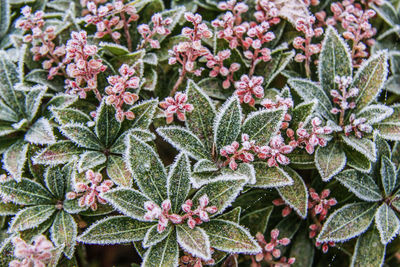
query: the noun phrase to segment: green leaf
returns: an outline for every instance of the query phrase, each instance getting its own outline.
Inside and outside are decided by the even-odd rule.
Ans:
[[[313,101],[317,100],[318,105],[315,110],[326,118],[326,119],[335,120],[331,112],[330,112],[332,108],[332,104],[330,99],[322,89],[321,87],[312,82],[308,80],[295,78],[289,78],[288,82],[292,89],[293,89],[306,101]]]
[[[257,112],[250,113],[244,122],[242,128],[242,134],[248,134],[250,140],[254,140],[258,145],[265,145],[269,144],[270,138],[276,134],[280,127],[284,116],[287,110],[283,109],[269,110],[265,109]]]
[[[13,180],[9,180],[0,184],[0,193],[10,199],[17,204],[25,205],[40,204],[48,204],[53,202],[52,198],[48,191],[40,184],[31,180],[24,178],[23,177],[19,183]]]
[[[8,105],[4,103],[4,101],[0,99],[0,120],[4,121],[11,122],[15,123],[19,121],[18,114],[11,108]]]
[[[86,124],[91,121],[91,119],[88,115],[81,111],[77,109],[73,108],[56,108],[54,107],[50,109],[55,118],[58,123],[62,124],[75,123],[79,123]]]
[[[107,174],[113,182],[120,186],[128,187],[132,187],[133,182],[133,178],[127,166],[122,157],[112,155],[108,157],[107,166]]]
[[[156,244],[157,244],[165,239],[171,232],[173,228],[170,223],[165,230],[160,233],[158,232],[157,227],[158,229],[158,224],[154,224],[147,232],[146,235],[143,240],[143,242],[142,244],[144,248],[147,248]]]
[[[251,234],[254,235],[258,232],[265,233],[266,230],[268,225],[269,219],[273,210],[274,206],[269,206],[264,208],[253,211],[241,217],[240,222],[240,224],[247,226],[249,229]],[[258,223],[253,223],[256,222]]]
[[[311,240],[309,239],[308,232],[306,229],[301,229],[292,242],[290,251],[290,255],[291,259],[292,257],[296,259],[292,267],[312,267],[313,264],[315,251],[314,246]]]
[[[5,51],[0,51],[0,97],[5,101],[7,105],[19,114],[23,114],[23,108],[19,102],[23,98],[23,93],[18,91],[14,91],[14,85],[20,82],[19,75],[18,71],[15,65],[9,60],[7,55]]]
[[[352,76],[352,62],[351,57],[348,46],[333,27],[328,27],[328,30],[326,31],[319,59],[318,69],[319,75],[319,80],[324,91],[330,96],[330,91],[337,88],[337,85],[334,81],[336,76]]]
[[[377,104],[375,105],[371,105],[367,106],[358,112],[356,115],[357,118],[365,118],[369,124],[373,124],[378,123],[383,120],[387,118],[393,114],[393,108],[381,104]]]
[[[33,157],[33,162],[36,164],[54,165],[67,163],[73,159],[77,160],[78,156],[83,152],[82,148],[77,147],[75,144],[70,141],[61,141],[51,145],[40,151]]]
[[[217,113],[214,124],[214,141],[218,149],[220,149],[236,140],[240,132],[241,123],[242,119],[242,113],[239,100],[237,97],[232,97],[226,101]]]
[[[187,128],[199,138],[205,145],[207,151],[211,151],[213,142],[213,126],[214,120],[216,115],[215,108],[211,100],[207,95],[196,83],[189,79],[188,82],[186,92],[187,96],[194,108],[193,111],[186,114],[186,124]]]
[[[368,231],[359,237],[355,246],[354,252],[351,263],[350,267],[381,267],[384,262],[386,251],[386,247],[380,241],[379,235],[378,231],[374,228],[373,228]]]
[[[0,3],[0,38],[2,38],[7,32],[10,25],[10,7],[9,0],[1,0]]]
[[[308,193],[307,188],[302,178],[297,172],[287,167],[283,170],[293,179],[293,185],[286,186],[277,188],[278,193],[287,204],[296,211],[297,214],[303,218],[306,218],[307,214],[308,204]]]
[[[274,167],[270,168],[266,162],[255,162],[251,165],[253,165],[255,170],[256,176],[256,183],[248,186],[263,188],[271,188],[285,186],[293,184],[293,180],[285,171],[278,167]]]
[[[186,154],[182,153],[176,157],[175,161],[170,169],[167,181],[168,194],[168,198],[171,202],[171,212],[174,213],[181,211],[181,206],[184,202],[189,194],[190,186],[190,173],[191,175],[190,166],[190,162]]]
[[[157,133],[165,139],[169,143],[174,146],[177,150],[181,150],[186,153],[193,158],[198,160],[203,159],[209,159],[211,154],[204,146],[200,139],[188,130],[182,127],[178,126],[171,126],[167,127],[160,127],[156,129]]]
[[[159,157],[152,147],[136,138],[134,135],[128,135],[127,140],[127,147],[125,157],[127,165],[141,191],[158,204],[167,198],[167,175],[164,167]]]
[[[343,141],[352,148],[357,151],[361,153],[371,161],[374,162],[377,160],[376,155],[376,147],[374,143],[370,140],[365,138],[360,139],[354,136],[351,136],[347,137],[343,135],[341,135]]]
[[[38,86],[33,86],[26,95],[25,100],[25,111],[27,115],[27,119],[30,121],[34,120],[33,119],[36,115],[39,109],[43,97],[47,90],[47,86],[36,85]]]
[[[80,155],[80,158],[78,162],[77,168],[79,172],[80,173],[81,173],[90,169],[92,169],[100,165],[105,163],[107,161],[107,157],[102,153],[97,151],[86,151],[86,152]]]
[[[265,62],[260,62],[256,69],[256,73],[258,75],[264,76],[265,86],[265,88],[269,88],[268,87],[275,78],[284,70],[294,57],[295,53],[294,51],[287,51],[283,52],[272,53],[272,58],[270,61],[263,63]]]
[[[13,219],[8,229],[9,233],[26,230],[27,229],[33,228],[37,226],[48,219],[56,210],[54,205],[38,205],[36,206],[28,207],[18,212]]]
[[[193,203],[197,207],[199,198],[203,196],[203,195],[207,195],[209,199],[209,203],[208,206],[216,206],[218,210],[214,215],[221,214],[236,198],[242,189],[247,180],[240,176],[231,175],[226,177],[222,176],[220,180],[216,180],[204,186],[199,190],[196,193],[193,198]]]
[[[363,233],[367,230],[371,223],[374,217],[377,205],[373,203],[367,203],[364,202],[360,203],[356,203],[348,204],[337,210],[329,216],[317,238],[317,242],[328,242],[326,241],[342,242],[355,237]]]
[[[121,212],[126,215],[138,220],[144,220],[143,217],[147,211],[144,207],[144,203],[147,201],[152,201],[147,196],[136,190],[128,188],[124,188],[118,187],[120,188],[113,189],[107,192],[102,194],[102,197],[108,201],[113,207]]]
[[[41,118],[33,124],[29,129],[25,135],[25,141],[35,144],[43,145],[54,144],[56,141],[51,124],[48,120],[44,118]]]
[[[152,141],[156,139],[155,135],[151,132],[150,131],[137,128],[133,128],[135,129],[128,130],[122,133],[117,139],[111,147],[110,152],[118,154],[122,154],[125,152],[126,148],[126,137],[131,134],[135,136],[144,142],[148,142]]]
[[[315,164],[318,171],[322,178],[322,180],[326,182],[336,175],[345,167],[346,163],[346,155],[343,150],[339,142],[332,141],[328,143],[328,145],[324,147],[318,147],[316,151],[315,158]]]
[[[10,202],[11,203],[8,203],[0,202],[0,216],[2,216],[15,215],[21,208],[21,207],[17,205]]]
[[[100,141],[104,146],[108,148],[113,142],[118,134],[121,126],[121,122],[117,121],[116,116],[116,112],[115,108],[111,105],[106,104],[105,100],[103,100],[96,112],[95,128],[95,132]]]
[[[173,232],[161,242],[149,248],[145,254],[143,258],[142,267],[160,267],[169,266],[173,267],[178,266],[179,260],[179,250],[175,232]]]
[[[82,147],[97,150],[102,150],[102,145],[96,135],[87,127],[82,124],[74,123],[70,123],[64,125],[60,127],[61,133],[73,142],[80,147]]]
[[[374,126],[374,127],[377,131],[378,129],[381,136],[386,139],[396,141],[400,140],[400,104],[396,104],[396,105],[390,107],[392,107],[394,111],[392,115],[375,125]]]
[[[26,161],[29,144],[28,144],[24,142],[18,142],[11,146],[4,152],[3,157],[3,167],[15,180],[20,181],[23,173],[24,166]]]
[[[343,148],[345,152],[347,160],[346,165],[364,173],[366,173],[370,172],[371,168],[371,163],[368,158],[361,153],[355,150],[351,147],[347,145],[346,146],[345,143]]]
[[[231,253],[238,253],[255,254],[261,252],[261,248],[251,235],[248,230],[242,227],[238,224],[230,221],[216,219],[202,225],[201,228],[205,231],[209,238],[211,247],[215,248],[219,250]]]
[[[45,172],[44,175],[44,180],[47,188],[56,198],[61,199],[64,197],[66,185],[68,182],[64,176],[63,172],[61,171],[60,167],[48,167]]]
[[[369,105],[379,94],[386,80],[388,72],[388,56],[386,51],[381,51],[372,56],[366,61],[362,64],[355,76],[353,83],[350,87],[355,87],[359,89],[359,93],[355,101],[357,106],[357,110],[360,110],[365,107]]]
[[[56,216],[50,230],[51,234],[51,239],[57,247],[64,246],[64,253],[70,260],[73,256],[75,250],[77,234],[78,234],[78,227],[74,219],[71,215],[64,211],[59,211]]]
[[[132,111],[134,113],[135,117],[130,126],[130,128],[133,128],[148,129],[148,128],[152,122],[158,103],[158,101],[154,99],[149,100],[141,102],[142,103],[137,104],[128,111]]]
[[[199,257],[204,260],[208,260],[211,259],[210,247],[210,243],[209,238],[205,231],[199,227],[195,227],[194,229],[190,229],[185,223],[181,225],[176,225],[177,235],[177,241],[184,251],[188,252],[195,257]]]
[[[60,92],[64,91],[64,79],[60,77],[54,77],[54,79],[49,81],[48,76],[48,70],[40,69],[34,69],[24,76],[24,80],[27,81],[31,82],[35,84],[38,84],[46,86],[56,92]]]
[[[99,43],[99,45],[101,48],[101,49],[105,50],[111,54],[112,55],[118,56],[122,56],[130,53],[128,49],[124,46],[113,43],[105,42],[104,43],[103,41]]]
[[[222,214],[216,217],[218,219],[230,221],[234,222],[239,223],[240,219],[241,211],[241,207],[236,207],[230,211]]]
[[[218,168],[215,163],[211,161],[206,159],[201,159],[203,160],[200,160],[195,164],[193,168],[193,172],[197,173],[210,172],[218,171]]]
[[[359,198],[363,200],[373,202],[380,201],[382,198],[380,190],[378,186],[375,182],[373,178],[367,174],[361,173],[355,170],[346,170],[335,176],[336,181],[337,180],[349,190],[353,193]]]
[[[387,244],[391,242],[398,234],[400,230],[400,222],[394,211],[385,203],[381,203],[383,204],[377,209],[375,216],[375,220],[376,226],[380,234],[382,244],[386,245]]]
[[[310,102],[304,102],[296,106],[291,113],[292,119],[290,122],[290,127],[296,131],[299,127],[300,122],[301,122],[305,125],[307,125],[317,106],[317,101],[312,101]]]
[[[142,240],[145,236],[146,232],[154,225],[147,222],[141,222],[126,216],[112,216],[107,218],[102,219],[93,224],[83,233],[77,238],[78,241],[87,244],[108,244],[106,245],[124,243]]]
[[[389,196],[395,188],[396,186],[396,169],[394,165],[390,160],[390,159],[385,156],[384,155],[381,159],[381,167],[380,172],[382,181],[383,189],[384,187],[385,196]]]

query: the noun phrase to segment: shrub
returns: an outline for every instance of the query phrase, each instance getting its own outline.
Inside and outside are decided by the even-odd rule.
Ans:
[[[323,1],[314,0],[182,1],[140,0],[130,1],[0,0],[0,149],[2,160],[0,183],[0,266],[104,266],[108,264],[128,266],[252,266],[398,266],[400,259],[399,243],[400,219],[400,104],[400,0],[363,0]],[[101,245],[105,255],[117,244],[129,245],[128,256],[113,252],[109,260],[95,252],[93,245]]]

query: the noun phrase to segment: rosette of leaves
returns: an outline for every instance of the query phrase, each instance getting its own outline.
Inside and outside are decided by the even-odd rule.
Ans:
[[[0,126],[1,153],[3,151],[3,168],[15,179],[19,181],[23,174],[24,166],[30,152],[34,150],[39,146],[54,144],[56,140],[51,122],[43,116],[41,108],[44,96],[47,90],[46,86],[37,85],[32,87],[28,87],[22,84],[23,76],[18,68],[9,59],[5,52],[1,51],[0,56]],[[57,98],[48,102],[58,102]],[[62,105],[69,105],[65,103]]]
[[[397,236],[400,230],[400,221],[398,217],[400,210],[400,200],[399,181],[400,175],[391,159],[392,155],[389,145],[382,139],[377,136],[376,141],[379,152],[379,158],[373,169],[369,174],[353,169],[349,169],[341,172],[334,177],[338,181],[361,200],[357,202],[345,205],[330,215],[324,225],[316,241],[325,242],[329,241],[342,242],[355,237],[359,236],[353,256],[352,265],[363,266],[367,266],[369,262],[374,262],[377,267],[378,263],[383,264],[386,246]],[[372,245],[375,249],[370,249]],[[380,262],[375,262],[376,258]],[[369,239],[371,243],[367,242]]]
[[[185,127],[177,126],[157,127],[157,133],[178,150],[186,153],[197,162],[194,167],[191,179],[194,186],[197,187],[210,182],[221,175],[232,173],[232,170],[224,166],[223,158],[219,154],[219,150],[237,140],[240,142],[241,134],[248,134],[250,139],[255,141],[257,145],[268,144],[270,139],[279,129],[285,113],[285,109],[267,110],[263,110],[251,113],[244,119],[240,103],[237,97],[231,97],[223,104],[217,112],[213,103],[200,87],[191,80],[188,80],[186,93],[194,109],[191,113],[186,114],[187,118]],[[234,172],[247,175],[250,184],[256,183],[255,172],[256,172],[252,164],[246,163],[240,163],[237,170]],[[284,179],[283,185],[292,183],[290,179]],[[277,182],[271,180],[270,183]],[[264,166],[256,166],[262,168]]]
[[[55,246],[61,248],[65,256],[69,259],[73,258],[76,245],[76,240],[78,232],[78,227],[73,215],[78,213],[83,210],[78,204],[78,200],[67,200],[65,196],[67,191],[72,191],[71,183],[71,179],[74,174],[74,168],[73,164],[67,164],[62,168],[58,166],[52,167],[48,167],[44,173],[44,179],[40,182],[36,182],[30,179],[22,178],[19,183],[11,179],[4,182],[0,183],[0,194],[10,200],[10,203],[0,203],[0,215],[12,215],[13,217],[8,228],[8,233],[12,235],[19,235],[24,239],[29,240],[38,234],[49,233],[51,239]]]
[[[155,139],[155,135],[147,130],[152,122],[153,118],[158,102],[157,100],[152,100],[144,101],[134,106],[130,109],[135,115],[135,119],[131,121],[126,120],[122,123],[117,120],[115,116],[116,111],[114,107],[106,104],[104,99],[96,111],[96,117],[94,122],[87,114],[75,108],[51,108],[56,121],[60,124],[59,128],[61,132],[69,140],[61,140],[45,148],[34,157],[34,163],[39,164],[51,165],[64,164],[78,157],[77,169],[80,174],[92,168],[100,169],[106,167],[107,175],[118,185],[132,187],[132,178],[123,160],[122,155],[126,147],[125,142],[126,136],[131,133],[147,142]]]
[[[379,130],[384,139],[397,140],[400,136],[400,132],[397,126],[399,117],[394,114],[393,108],[375,102],[381,91],[386,80],[388,68],[386,51],[381,51],[372,56],[366,61],[362,65],[354,75],[353,81],[349,88],[358,88],[359,92],[354,100],[356,107],[350,112],[346,111],[341,126],[339,115],[335,115],[330,112],[334,106],[331,91],[338,88],[335,82],[335,76],[353,77],[353,71],[350,54],[348,47],[335,30],[329,27],[326,33],[319,61],[319,83],[304,79],[292,78],[288,80],[289,85],[306,101],[311,101],[316,99],[318,103],[316,112],[326,119],[336,132],[327,146],[318,148],[315,154],[315,164],[323,180],[327,181],[340,172],[346,165],[363,172],[368,172],[371,168],[371,162],[377,161],[376,148],[372,140],[372,134],[366,134],[361,138],[357,138],[353,134],[346,136],[342,129],[343,125],[350,125],[349,119],[352,112],[358,118],[366,118],[366,123]]]
[[[260,252],[260,248],[247,230],[235,222],[224,219],[221,215],[232,202],[243,188],[247,180],[242,176],[225,177],[207,184],[196,192],[191,191],[190,178],[190,164],[187,154],[181,153],[177,156],[168,173],[161,160],[153,148],[131,133],[128,137],[125,159],[140,191],[134,189],[120,187],[109,191],[100,195],[124,215],[108,217],[93,224],[77,239],[81,242],[91,244],[114,244],[138,241],[142,241],[142,245],[145,250],[142,266],[178,266],[179,248],[191,254],[204,260],[211,260],[210,247],[221,251],[233,253],[247,253],[254,254]],[[157,229],[157,221],[145,221],[144,216],[147,211],[144,207],[146,201],[151,201],[160,206],[163,201],[167,199],[171,200],[171,213],[182,214],[181,206],[190,195],[194,206],[198,205],[200,197],[206,194],[209,199],[209,205],[216,206],[218,211],[212,215],[210,220],[192,229],[187,226],[185,222],[178,224],[169,223],[165,230],[160,233]]]

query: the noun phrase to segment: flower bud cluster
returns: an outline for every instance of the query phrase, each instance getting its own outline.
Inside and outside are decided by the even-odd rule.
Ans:
[[[313,217],[318,221],[315,223],[310,225],[309,228],[310,229],[309,238],[313,238],[321,231],[322,227],[322,223],[327,217],[328,212],[331,207],[337,204],[336,198],[328,198],[330,194],[330,189],[324,189],[320,194],[316,193],[315,189],[311,188],[309,190],[310,199],[308,203],[308,208],[312,217]],[[330,241],[325,243],[317,242],[315,243],[316,247],[320,247],[322,244],[322,250],[325,254],[329,248],[335,246],[334,242]]]
[[[138,49],[144,48],[148,42],[150,44],[151,48],[158,49],[160,48],[160,44],[158,40],[152,38],[157,34],[162,35],[162,36],[166,36],[170,34],[172,32],[166,27],[172,23],[172,19],[168,17],[164,19],[163,19],[161,14],[157,13],[152,16],[151,20],[152,24],[150,25],[146,24],[142,24],[138,26],[138,31],[140,35],[141,35],[143,39]]]
[[[316,117],[311,120],[311,124],[312,128],[308,130],[304,128],[304,123],[301,122],[296,132],[297,140],[296,140],[294,132],[292,129],[287,129],[286,134],[291,140],[290,145],[302,148],[304,147],[309,154],[313,154],[317,145],[323,147],[327,145],[327,139],[326,135],[332,134],[333,130],[331,126],[322,126],[322,119]]]
[[[211,258],[211,259],[206,261],[198,257],[196,257],[185,251],[183,256],[179,258],[179,267],[202,267],[205,265],[213,265],[215,264],[215,260]],[[215,249],[211,248],[210,249],[211,254],[213,254]]]
[[[273,2],[269,0],[259,0],[261,1],[257,1],[256,10],[258,10],[254,13],[255,19],[256,17],[257,22],[261,23],[264,22],[268,22],[271,26],[279,23],[281,20],[279,17],[279,11],[274,2]]]
[[[188,112],[192,112],[193,110],[193,105],[185,102],[187,102],[187,95],[183,93],[179,92],[177,92],[174,97],[168,97],[163,100],[165,101],[160,102],[160,107],[164,109],[165,109],[164,114],[167,119],[167,124],[171,123],[174,119],[174,114],[176,113],[178,120],[183,121],[187,120],[186,119],[185,113]]]
[[[134,67],[130,67],[126,64],[123,64],[119,69],[120,75],[109,76],[107,79],[110,86],[106,87],[105,91],[108,95],[106,102],[113,105],[117,111],[116,115],[117,121],[123,121],[125,117],[129,120],[133,120],[135,116],[132,111],[123,111],[123,104],[129,105],[133,105],[137,101],[139,97],[137,94],[127,91],[129,89],[138,89],[140,86],[140,78],[136,76],[135,77],[136,71]]]
[[[53,26],[44,27],[45,23],[44,18],[45,13],[42,11],[38,11],[33,14],[31,9],[28,5],[21,9],[21,13],[23,14],[23,18],[17,20],[16,27],[25,31],[30,31],[33,33],[24,35],[23,41],[27,43],[32,43],[31,51],[33,54],[33,59],[37,61],[45,57],[47,59],[42,62],[43,69],[49,70],[48,79],[53,79],[55,75],[63,74],[66,63],[62,61],[66,53],[65,47],[64,45],[56,47],[55,43],[53,42],[56,37],[56,28]]]
[[[185,93],[177,92],[174,97],[168,97],[163,100],[159,105],[165,110],[164,112],[168,124],[173,122],[175,112],[177,114],[177,118],[181,121],[185,121],[186,119],[185,113],[193,111],[194,108],[192,104],[186,103],[187,101],[187,96]]]
[[[227,78],[223,81],[222,85],[224,89],[228,89],[233,81],[233,74],[240,69],[240,64],[235,62],[231,64],[229,68],[225,67],[223,61],[230,58],[232,52],[228,49],[220,51],[215,56],[211,53],[205,56],[207,60],[207,64],[206,64],[208,68],[212,69],[210,72],[210,77],[216,77],[220,74],[222,76]]]
[[[238,166],[237,161],[241,161],[246,163],[254,161],[254,157],[253,153],[259,150],[255,145],[255,141],[249,140],[249,136],[246,134],[242,134],[241,139],[242,143],[241,144],[241,148],[239,149],[240,145],[236,140],[230,145],[223,147],[220,151],[220,155],[227,158],[224,165],[228,165],[232,170],[236,170]]]
[[[316,19],[313,15],[306,18],[299,18],[296,22],[296,30],[303,33],[304,37],[297,36],[299,37],[294,38],[293,43],[294,48],[297,49],[302,50],[302,53],[298,53],[295,57],[295,62],[301,62],[305,61],[307,74],[309,77],[310,73],[310,69],[311,57],[316,54],[320,53],[322,46],[320,43],[314,44],[312,42],[313,37],[320,37],[323,33],[323,28],[315,26]]]
[[[217,39],[224,39],[229,42],[229,45],[231,49],[242,47],[244,57],[252,61],[252,66],[250,72],[250,76],[252,76],[256,64],[261,61],[267,62],[267,61],[271,60],[271,50],[262,46],[276,38],[273,32],[269,30],[274,21],[269,22],[267,19],[263,19],[266,15],[264,14],[260,6],[259,16],[258,14],[259,22],[242,22],[241,14],[248,10],[248,6],[243,3],[236,3],[236,1],[220,2],[220,8],[224,10],[229,10],[219,19],[212,20],[212,25],[216,28],[222,28],[217,33]]]
[[[54,248],[53,243],[47,239],[44,235],[37,235],[33,240],[33,244],[29,244],[25,241],[19,237],[15,237],[11,240],[15,248],[14,251],[14,256],[19,260],[14,260],[9,263],[9,267],[26,267],[30,266],[39,267],[44,267],[50,261],[53,256],[52,252]]]
[[[285,155],[290,153],[294,150],[295,146],[287,145],[285,143],[283,138],[279,133],[271,138],[269,145],[265,146],[259,147],[258,152],[258,157],[261,159],[268,159],[267,162],[269,167],[279,166],[279,164],[284,165],[288,165],[290,162],[289,158]]]
[[[263,77],[259,76],[254,76],[250,78],[248,75],[242,75],[240,81],[235,82],[235,86],[236,90],[234,94],[238,96],[240,103],[245,103],[251,105],[249,106],[254,106],[255,104],[255,99],[253,98],[253,94],[256,98],[263,98],[264,96],[264,89],[262,85],[264,81]]]
[[[103,65],[101,59],[96,59],[93,57],[97,54],[98,48],[94,45],[89,45],[87,41],[87,34],[85,31],[73,32],[71,34],[72,39],[68,40],[66,50],[67,51],[66,58],[70,62],[67,67],[67,75],[76,80],[66,80],[67,93],[78,94],[82,98],[86,98],[86,92],[93,90],[100,101],[102,98],[97,88],[97,75],[100,73],[105,71],[107,67]]]
[[[271,232],[271,240],[267,243],[263,234],[259,232],[256,235],[256,239],[259,244],[262,248],[262,252],[254,256],[253,260],[253,264],[251,265],[256,267],[261,266],[260,262],[264,261],[268,263],[272,261],[275,262],[280,258],[279,264],[273,264],[270,266],[287,266],[287,267],[291,265],[295,262],[295,258],[291,258],[287,259],[286,257],[281,257],[281,250],[278,248],[281,246],[286,246],[290,244],[291,240],[288,238],[284,238],[278,239],[279,233],[279,229],[273,229]]]
[[[376,29],[370,24],[369,20],[374,17],[376,13],[373,9],[365,8],[360,4],[355,2],[355,0],[345,0],[341,2],[336,2],[331,4],[331,10],[333,13],[333,17],[328,18],[325,22],[329,25],[335,25],[339,22],[344,30],[345,30],[342,35],[347,40],[352,40],[352,57],[354,66],[359,66],[363,58],[368,56],[368,46],[371,47],[376,41],[372,38],[376,33]],[[382,1],[376,1],[378,5]]]
[[[107,3],[106,5],[98,6],[93,2],[87,2],[87,9],[91,12],[84,17],[84,19],[88,26],[92,24],[96,26],[97,31],[95,34],[95,38],[102,38],[107,35],[109,35],[115,43],[120,44],[119,39],[121,38],[121,34],[118,30],[123,28],[129,50],[131,51],[131,40],[129,32],[130,23],[139,19],[139,15],[136,13],[136,9],[131,5],[125,5],[122,0],[118,0],[112,3]]]
[[[143,218],[148,221],[158,220],[157,231],[160,233],[164,231],[168,225],[169,221],[174,224],[182,224],[186,219],[188,225],[192,230],[197,225],[209,221],[209,214],[213,214],[217,212],[217,206],[212,206],[208,207],[209,200],[207,195],[203,195],[203,196],[199,198],[199,205],[193,212],[192,209],[193,203],[191,199],[186,200],[184,204],[182,204],[182,209],[185,213],[184,215],[174,214],[170,214],[171,208],[171,201],[168,199],[163,201],[160,207],[152,201],[145,202],[144,207],[147,211]]]
[[[114,184],[111,180],[105,180],[102,182],[103,178],[100,173],[96,173],[89,169],[86,173],[86,179],[90,181],[89,184],[87,184],[80,182],[75,184],[74,192],[69,192],[65,195],[68,200],[79,198],[78,205],[81,207],[90,207],[93,211],[97,210],[97,201],[101,204],[106,204],[107,202],[106,200],[99,196],[101,192],[102,193],[109,191]]]
[[[202,23],[202,17],[198,14],[194,14],[190,12],[186,12],[184,16],[187,21],[193,24],[193,29],[185,26],[182,30],[182,35],[188,38],[190,40],[188,41],[181,42],[174,46],[172,50],[169,50],[169,64],[172,65],[178,63],[182,65],[181,76],[183,76],[188,72],[193,73],[197,76],[200,76],[203,68],[195,68],[195,63],[198,58],[210,54],[209,50],[201,44],[201,40],[204,38],[208,39],[212,37],[212,32],[208,28],[208,26],[204,23]]]
[[[351,77],[343,77],[335,76],[335,82],[338,86],[338,90],[331,90],[331,95],[333,98],[333,102],[339,106],[339,108],[335,107],[331,110],[331,114],[340,114],[339,122],[339,126],[343,128],[345,135],[348,136],[354,131],[356,137],[361,138],[364,133],[371,133],[373,129],[372,126],[368,124],[366,118],[357,118],[353,112],[349,118],[349,124],[346,125],[345,120],[344,122],[346,110],[354,109],[356,106],[356,102],[348,99],[353,99],[358,96],[359,92],[359,88],[352,88],[348,89],[353,81]]]

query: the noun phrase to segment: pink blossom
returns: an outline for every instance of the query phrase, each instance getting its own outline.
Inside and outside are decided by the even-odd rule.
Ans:
[[[267,162],[269,167],[279,166],[278,163],[282,165],[288,165],[290,162],[289,158],[285,155],[290,153],[293,151],[294,147],[289,145],[286,145],[282,136],[280,134],[272,137],[268,146],[263,146],[259,148],[258,153],[258,157],[261,159],[266,159],[268,158]]]
[[[167,119],[167,123],[172,123],[174,114],[176,113],[178,118],[181,122],[186,120],[185,113],[193,111],[193,105],[186,103],[187,101],[187,95],[183,93],[179,92],[177,92],[174,97],[167,97],[164,101],[160,102],[160,106],[164,109],[165,109],[164,113]]]
[[[207,60],[207,67],[212,69],[210,72],[210,77],[215,77],[219,75],[226,77],[226,78],[223,83],[223,88],[226,89],[230,87],[231,83],[232,81],[233,83],[233,76],[234,72],[238,71],[240,67],[240,64],[236,63],[232,63],[229,68],[225,67],[223,61],[230,58],[232,52],[228,49],[218,52],[216,56],[212,55],[211,53],[205,56]]]
[[[138,31],[141,35],[143,39],[141,44],[138,49],[145,47],[146,43],[149,43],[152,48],[160,48],[160,45],[158,40],[152,38],[157,34],[162,35],[162,36],[166,36],[170,34],[172,32],[166,27],[172,23],[172,19],[168,17],[164,19],[163,19],[161,14],[157,13],[152,16],[151,21],[152,21],[152,25],[142,24],[138,26]],[[149,27],[152,26],[152,29]]]
[[[54,249],[52,242],[48,240],[44,235],[39,235],[34,238],[32,245],[27,243],[19,237],[14,237],[12,241],[15,247],[14,252],[14,256],[19,260],[14,260],[10,262],[9,267],[26,267],[30,266],[41,267],[45,267],[50,260],[53,256],[52,250]]]
[[[295,262],[295,258],[291,258],[287,259],[286,257],[281,258],[281,249],[280,251],[279,247],[281,246],[285,246],[289,245],[291,241],[290,240],[289,238],[284,238],[278,239],[279,234],[279,230],[274,228],[271,232],[271,238],[270,242],[267,243],[263,234],[261,233],[257,233],[256,235],[256,239],[259,244],[263,249],[263,251],[255,256],[255,262],[259,262],[263,260],[268,261],[274,261],[274,257],[276,259],[282,258],[280,260],[280,262],[284,262],[288,264],[289,265],[284,265],[287,266],[292,264]],[[276,266],[280,266],[278,265],[273,265]]]
[[[75,184],[75,188],[74,192],[68,192],[66,196],[67,199],[72,199],[79,198],[78,203],[80,207],[89,207],[93,210],[97,210],[97,201],[101,204],[105,204],[108,202],[99,195],[108,191],[109,191],[114,184],[111,180],[104,180],[102,183],[102,175],[99,173],[95,173],[91,170],[86,171],[86,179],[89,180],[89,185],[81,182]]]
[[[254,106],[255,102],[253,95],[258,98],[260,98],[264,97],[264,90],[262,86],[264,80],[263,77],[259,76],[254,76],[250,78],[246,75],[242,75],[241,80],[235,83],[235,89],[236,87],[235,95],[237,95],[238,96],[241,103],[246,103],[252,106]]]
[[[298,139],[294,141],[294,133],[289,136],[292,140],[291,144],[294,146],[305,146],[306,151],[310,154],[314,153],[315,147],[319,145],[323,147],[327,145],[327,139],[323,135],[330,135],[333,131],[332,127],[328,126],[322,126],[322,121],[318,117],[314,117],[311,122],[312,128],[310,134],[304,127],[303,123],[300,123],[298,128],[296,132]]]
[[[110,85],[105,88],[105,92],[109,95],[106,100],[108,104],[112,104],[115,108],[117,112],[116,117],[119,121],[123,121],[125,117],[130,120],[134,119],[135,116],[132,111],[123,111],[123,104],[129,105],[133,105],[137,101],[139,97],[137,94],[127,91],[129,89],[135,89],[139,88],[140,84],[140,78],[136,76],[135,77],[136,71],[134,67],[130,67],[126,64],[123,64],[119,70],[120,75],[110,76],[107,79]]]
[[[236,170],[238,166],[237,162],[235,161],[241,161],[246,163],[254,161],[254,155],[251,153],[256,151],[255,141],[249,139],[249,136],[246,134],[242,134],[241,138],[242,140],[241,147],[243,148],[239,149],[240,146],[239,143],[235,141],[230,145],[224,146],[226,147],[221,148],[220,153],[220,155],[227,158],[226,162],[225,160],[225,165],[228,165],[232,170]]]
[[[152,201],[145,202],[144,207],[147,211],[143,218],[148,221],[158,220],[157,231],[160,233],[164,231],[168,225],[169,221],[173,224],[180,224],[187,220],[187,224],[192,230],[196,225],[209,221],[209,214],[213,214],[217,212],[217,206],[212,206],[208,207],[209,200],[206,194],[199,198],[199,205],[196,210],[192,211],[193,202],[190,199],[186,200],[184,204],[182,204],[182,209],[185,213],[184,215],[170,214],[171,208],[171,201],[168,199],[163,201],[160,207]]]
[[[48,58],[44,62],[43,60],[42,65],[45,70],[49,70],[48,79],[53,79],[57,75],[65,74],[65,62],[63,58],[66,52],[65,50],[65,46],[63,45],[57,47],[53,41],[56,37],[55,26],[48,26],[44,28],[45,21],[44,20],[44,11],[38,11],[34,14],[31,13],[31,9],[29,6],[25,6],[20,10],[24,17],[17,20],[16,23],[16,27],[26,31],[32,30],[32,34],[25,34],[22,40],[27,43],[32,43],[31,51],[33,54],[33,59],[37,61],[43,58]]]
[[[103,65],[101,59],[97,59],[93,58],[97,51],[97,47],[94,45],[89,45],[87,42],[87,34],[85,31],[73,32],[71,34],[72,39],[68,40],[66,49],[67,53],[65,58],[70,62],[67,67],[67,74],[76,80],[66,80],[67,93],[77,94],[82,98],[86,98],[86,92],[90,91],[94,91],[99,101],[102,98],[97,88],[97,75],[100,73],[105,71],[107,67]]]

